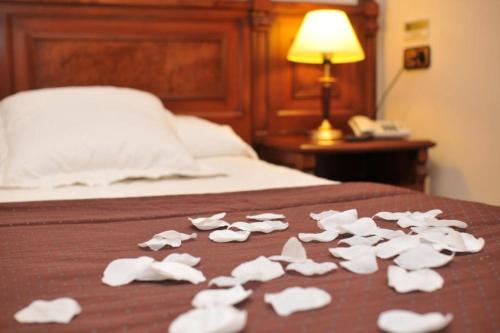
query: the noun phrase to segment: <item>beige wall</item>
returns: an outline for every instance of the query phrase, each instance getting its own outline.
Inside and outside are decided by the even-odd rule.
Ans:
[[[381,21],[379,46],[379,93],[390,81],[402,66],[402,52],[410,43],[404,39],[403,22],[426,18],[430,19],[430,36],[425,44],[431,44],[432,62],[430,69],[403,73],[398,82],[387,98],[382,114],[387,119],[403,121],[412,131],[414,137],[432,139],[439,145],[431,151],[429,165],[431,180],[427,190],[433,194],[500,205],[500,0],[381,0]]]

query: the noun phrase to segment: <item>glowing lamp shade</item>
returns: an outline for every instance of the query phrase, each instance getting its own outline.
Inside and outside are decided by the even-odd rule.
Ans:
[[[307,13],[293,42],[289,50],[287,57],[288,61],[303,63],[320,64],[327,60],[333,63],[348,63],[360,61],[364,59],[365,55],[352,26],[345,12],[338,10],[315,10]]]

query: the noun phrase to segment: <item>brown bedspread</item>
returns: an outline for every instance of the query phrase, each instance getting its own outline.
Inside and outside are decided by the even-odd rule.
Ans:
[[[389,309],[400,308],[423,312],[436,311],[453,313],[454,319],[446,332],[500,332],[500,291],[499,276],[500,207],[429,196],[395,187],[364,183],[346,184],[233,193],[142,198],[85,200],[0,204],[0,332],[165,332],[174,318],[191,308],[190,303],[194,294],[207,287],[206,283],[195,285],[173,282],[137,282],[121,287],[110,287],[101,283],[102,272],[108,263],[114,259],[147,255],[159,260],[174,252],[186,252],[203,258],[199,267],[208,279],[221,275],[229,275],[232,269],[240,263],[264,255],[279,254],[285,241],[299,232],[318,232],[316,224],[308,217],[309,213],[330,209],[343,210],[357,207],[361,216],[370,216],[379,211],[394,211],[443,209],[443,218],[459,219],[469,223],[468,232],[486,239],[486,247],[478,254],[458,255],[448,266],[437,269],[446,281],[443,289],[430,293],[398,294],[387,286],[386,270],[390,260],[378,260],[379,271],[371,275],[358,275],[340,268],[336,271],[319,277],[305,277],[292,273],[266,283],[249,282],[244,286],[255,291],[251,298],[237,306],[248,311],[248,321],[245,332],[377,332],[376,320],[380,312]],[[185,242],[180,249],[165,248],[157,252],[141,249],[135,244],[149,239],[153,234],[170,229],[186,232],[194,232],[186,217],[204,216],[221,211],[228,212],[227,221],[242,220],[248,213],[273,212],[285,214],[290,225],[289,230],[267,234],[255,234],[245,243],[213,243],[208,240],[208,232],[199,232],[198,240]],[[296,285],[322,287],[332,295],[332,304],[322,309],[294,314],[289,317],[279,317],[263,300],[264,293],[277,291]],[[13,318],[14,313],[35,299],[51,299],[64,296],[74,297],[84,309],[69,325],[52,324],[48,325],[19,324]],[[337,245],[335,241],[331,243],[305,243],[309,257],[317,261],[337,261],[326,250]],[[377,220],[379,226],[395,228],[393,223]]]

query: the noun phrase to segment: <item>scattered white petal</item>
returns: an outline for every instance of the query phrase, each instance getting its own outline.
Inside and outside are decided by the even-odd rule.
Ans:
[[[35,300],[28,306],[18,311],[14,316],[17,321],[21,323],[57,323],[66,324],[70,322],[74,316],[80,314],[82,309],[81,308],[77,301],[71,298],[58,298],[50,301],[40,300]]]
[[[190,218],[189,219],[195,227],[199,229],[200,230],[211,230],[223,227],[228,227],[229,223],[221,219],[225,217],[226,213],[219,213],[210,217]]]
[[[358,218],[358,214],[356,209],[352,209],[336,213],[318,221],[317,224],[320,229],[326,230],[330,230],[339,231],[339,226],[350,224],[355,222]]]
[[[467,223],[463,222],[464,221],[445,219],[432,219],[427,222],[428,227],[429,226],[436,227],[454,227],[461,228],[463,229],[468,227]]]
[[[228,306],[235,305],[241,302],[246,299],[252,294],[252,290],[245,290],[241,285],[237,285],[233,287],[228,289],[211,289],[203,290],[197,293],[193,299],[192,303],[193,307],[203,307],[224,306]]]
[[[417,235],[404,235],[378,244],[375,248],[377,257],[384,259],[388,259],[389,258],[397,255],[406,250],[416,247],[420,245],[420,237]]]
[[[264,221],[260,222],[250,222],[252,223],[244,222],[236,222],[230,225],[230,227],[245,231],[255,232],[270,233],[270,232],[284,230],[288,228],[289,224],[285,222],[279,221]]]
[[[314,241],[321,242],[329,242],[335,240],[338,236],[339,235],[337,231],[331,230],[326,230],[320,233],[300,233],[298,234],[298,238],[303,242],[310,242]]]
[[[352,259],[348,261],[344,261],[340,262],[341,266],[350,271],[359,274],[372,274],[378,270],[377,260],[375,254],[365,254],[363,255],[357,256]]]
[[[180,281],[189,281],[190,283],[197,284],[206,281],[206,279],[202,272],[190,266],[181,263],[175,262],[168,262],[165,261],[161,262],[156,262],[152,263],[151,268],[165,279]]]
[[[333,210],[327,210],[319,213],[310,213],[310,216],[312,219],[317,221],[322,220],[328,217],[336,214],[340,212]]]
[[[245,262],[236,267],[232,272],[231,275],[243,283],[250,281],[258,281],[265,282],[279,277],[285,274],[281,264],[270,261],[267,257],[261,256],[256,259],[251,261]]]
[[[278,220],[286,218],[284,217],[286,216],[282,214],[268,213],[261,213],[263,214],[252,215],[246,216],[248,219],[261,221],[274,220]]]
[[[431,292],[443,287],[444,281],[440,274],[431,269],[422,269],[408,272],[403,268],[392,265],[388,267],[387,275],[388,273],[388,282],[389,286],[394,288],[398,293],[406,293],[414,291],[420,291]]]
[[[292,270],[306,276],[318,275],[322,275],[327,273],[338,268],[336,264],[332,262],[317,263],[310,259],[306,259],[308,260],[302,262],[290,263],[286,268],[287,271]]]
[[[164,246],[168,245],[172,247],[180,247],[183,241],[191,239],[195,239],[198,235],[196,233],[190,234],[181,233],[174,230],[168,230],[155,235],[149,240],[143,243],[138,244],[139,247],[149,247],[152,251],[157,251],[164,247]]]
[[[403,217],[411,213],[409,212],[379,212],[375,214],[374,217],[379,217],[385,220],[397,221],[398,220]]]
[[[193,267],[197,265],[201,260],[201,258],[199,257],[195,257],[187,253],[181,253],[183,254],[176,253],[172,253],[163,259],[163,261],[174,262],[180,263]]]
[[[442,214],[442,211],[438,209],[434,209],[425,212],[421,212],[417,211],[413,212],[405,211],[407,212],[379,212],[374,215],[375,216],[379,217],[386,220],[398,220],[404,217],[421,218],[434,218],[439,215]]]
[[[218,230],[211,232],[209,235],[209,239],[215,242],[243,242],[247,240],[251,232],[247,231],[242,231],[222,230]]]
[[[432,268],[439,267],[445,265],[453,259],[453,255],[448,256],[441,253],[434,249],[431,245],[427,244],[420,244],[419,246],[405,251],[393,260],[398,265],[406,269],[413,270],[425,268]]]
[[[411,311],[403,310],[390,310],[382,312],[379,316],[377,324],[381,330],[391,333],[422,333],[438,331],[449,325],[453,318],[453,314],[448,314],[444,315],[437,312],[428,313],[423,315]]]
[[[390,239],[398,237],[405,235],[405,233],[401,230],[395,230],[383,228],[378,228],[376,235],[377,235],[384,239]]]
[[[240,284],[244,282],[234,277],[223,276],[219,276],[214,278],[209,281],[208,285],[210,286],[214,285],[218,287],[232,287]]]
[[[425,232],[421,234],[420,233],[421,237],[432,243],[434,248],[439,251],[444,250],[448,250],[454,252],[469,252],[474,253],[479,252],[483,248],[485,244],[485,240],[482,238],[477,238],[472,235],[468,233],[462,233],[452,230],[447,234],[445,235],[438,233]]]
[[[243,330],[246,324],[247,319],[247,315],[246,311],[239,310],[231,306],[213,306],[215,307],[201,308],[196,308],[182,314],[173,321],[169,328],[169,333],[228,333],[239,332]]]
[[[432,231],[441,233],[446,234],[450,232],[450,231],[454,231],[454,229],[450,227],[438,227],[424,226],[421,226],[417,227],[412,227],[411,230],[415,233],[419,234],[425,232]]]
[[[381,239],[380,237],[376,235],[372,236],[364,237],[356,235],[352,236],[353,237],[343,239],[339,241],[339,244],[347,244],[351,246],[358,245],[373,245],[380,241]]]
[[[362,236],[376,235],[378,230],[376,223],[370,218],[365,217],[357,220],[356,222],[350,224],[338,226],[342,233],[347,233],[355,235]]]
[[[298,287],[290,287],[278,293],[266,293],[264,299],[266,303],[271,304],[276,313],[281,316],[288,316],[294,312],[311,310],[323,307],[327,305],[331,302],[331,297],[329,293],[321,289],[313,287],[306,288]]]
[[[299,262],[307,260],[307,254],[305,249],[301,242],[295,237],[291,237],[285,244],[282,249],[281,255],[273,256],[269,257],[269,259],[277,261],[294,262]]]
[[[142,275],[148,270],[150,269],[151,265],[154,261],[154,259],[150,257],[143,256],[138,258],[126,258],[114,260],[107,266],[103,274],[102,281],[105,284],[112,286],[118,286],[125,285],[130,283]]]
[[[330,248],[329,251],[333,256],[347,260],[350,260],[360,256],[369,255],[374,255],[375,251],[374,247],[367,245],[355,245],[350,247],[344,247]]]

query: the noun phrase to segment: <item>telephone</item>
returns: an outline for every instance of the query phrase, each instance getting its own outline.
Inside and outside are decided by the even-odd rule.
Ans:
[[[381,120],[375,121],[365,116],[358,115],[351,118],[348,122],[349,125],[352,129],[356,137],[392,138],[393,139],[404,138],[410,135],[410,131],[402,126],[392,121],[385,120]]]

